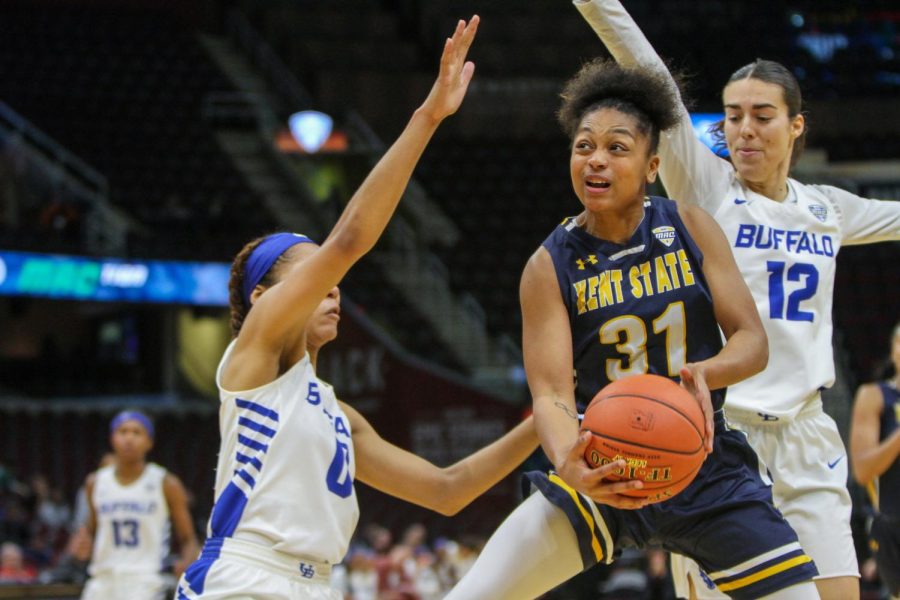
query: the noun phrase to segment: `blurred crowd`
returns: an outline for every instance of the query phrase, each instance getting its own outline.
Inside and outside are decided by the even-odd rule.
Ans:
[[[88,510],[83,490],[78,491],[72,501],[42,473],[18,478],[11,467],[0,462],[0,584],[83,583],[86,578],[87,562],[77,559],[91,543],[81,528]],[[430,536],[425,524],[413,523],[398,535],[376,522],[361,526],[343,563],[335,566],[332,572],[332,585],[343,592],[345,600],[439,600],[464,575],[474,562],[486,541],[484,537],[461,534],[453,538]],[[660,591],[666,574],[664,553],[625,554],[614,566],[588,582],[575,580],[565,592],[546,595],[547,600],[580,597],[579,588],[591,587],[599,598],[666,600],[673,597]]]
[[[9,466],[0,462],[0,584],[83,583],[86,578],[87,562],[77,559],[91,543],[81,528],[88,510],[83,490],[78,490],[72,502],[41,473],[19,479]],[[389,529],[374,522],[360,527],[344,561],[332,569],[332,585],[343,593],[345,600],[440,600],[471,567],[486,541],[484,537],[460,534],[454,538],[430,536],[425,524],[413,523],[397,536]],[[544,596],[542,600],[570,600],[577,598],[616,600],[674,600],[665,553],[657,548],[644,552],[626,550],[612,565],[601,565],[574,579],[561,588]],[[883,597],[872,561],[861,560],[863,598],[875,600]]]
[[[81,582],[84,578],[85,564],[74,559],[74,545],[87,543],[77,525],[84,521],[88,510],[81,490],[74,505],[69,503],[61,489],[52,485],[44,474],[35,474],[25,481],[17,479],[7,465],[0,462],[0,584],[49,583],[59,581]]]
[[[429,544],[427,528],[421,524],[411,524],[396,541],[389,529],[374,523],[361,528],[343,563],[332,570],[332,585],[343,592],[346,600],[439,600],[472,565],[485,540],[475,537],[461,537],[458,541],[439,537]]]
[[[440,600],[471,567],[486,541],[483,537],[464,535],[455,540],[437,536],[431,542],[425,525],[414,522],[395,540],[390,530],[378,524],[362,526],[344,562],[332,570],[332,586],[343,592],[345,600]],[[597,567],[544,596],[542,600],[570,600],[581,598],[616,600],[675,600],[668,576],[665,553],[659,550],[644,551],[625,552],[613,565]]]

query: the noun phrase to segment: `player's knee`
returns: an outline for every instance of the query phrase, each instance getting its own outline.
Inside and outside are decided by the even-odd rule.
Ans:
[[[821,600],[859,600],[860,596],[859,587],[859,579],[855,577],[835,577],[814,580],[817,587]]]
[[[763,600],[819,600],[820,596],[818,592],[816,584],[811,581],[807,581],[777,591],[760,599]]]

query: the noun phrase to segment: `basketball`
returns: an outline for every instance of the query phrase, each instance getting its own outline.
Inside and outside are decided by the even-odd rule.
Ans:
[[[585,411],[581,429],[591,431],[592,437],[585,454],[586,461],[594,467],[610,463],[620,458],[626,460],[626,467],[609,476],[608,481],[639,479],[644,483],[644,488],[625,491],[623,495],[646,498],[655,503],[669,499],[685,489],[697,474],[707,455],[704,447],[705,433],[705,419],[701,408],[693,395],[671,379],[657,375],[643,374],[618,380],[604,387],[593,399]]]

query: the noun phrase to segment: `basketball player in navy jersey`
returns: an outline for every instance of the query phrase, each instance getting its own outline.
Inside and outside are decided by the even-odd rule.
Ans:
[[[900,376],[900,323],[893,330],[890,356],[894,372],[884,380],[861,386],[855,398],[851,427],[850,452],[854,475],[857,481],[867,489],[876,512],[870,531],[870,538],[879,575],[889,590],[894,600],[900,599],[900,457]]]
[[[650,71],[626,70],[608,60],[589,63],[565,86],[559,120],[571,140],[570,170],[574,191],[584,210],[562,222],[528,261],[521,280],[524,359],[539,437],[556,472],[527,474],[536,491],[497,530],[474,565],[446,600],[532,599],[599,562],[610,563],[622,548],[658,544],[696,558],[732,598],[816,599],[815,566],[799,545],[797,536],[773,505],[770,490],[745,436],[728,428],[722,414],[726,386],[761,371],[767,360],[766,337],[750,296],[719,227],[704,210],[645,195],[646,185],[655,180],[659,159],[656,152],[660,134],[678,121],[678,102],[666,79]],[[583,458],[590,434],[579,435],[579,414],[596,393],[613,380],[648,372],[676,379],[697,398],[707,416],[707,458],[693,482],[677,496],[653,505],[621,493],[642,486],[638,481],[606,482],[607,469],[592,470]],[[622,460],[611,464],[624,470]]]
[[[724,119],[713,128],[713,136],[728,150],[729,158],[721,158],[702,143],[694,133],[688,109],[680,102],[678,123],[660,140],[660,179],[672,199],[701,207],[710,213],[723,230],[751,292],[769,341],[770,359],[765,370],[730,387],[725,408],[729,423],[744,432],[772,475],[774,500],[819,568],[816,583],[823,600],[855,600],[859,598],[859,573],[850,524],[852,502],[847,489],[848,467],[847,453],[836,423],[824,410],[820,391],[834,384],[832,305],[837,256],[842,246],[900,240],[900,202],[869,199],[830,185],[806,184],[789,176],[804,149],[806,129],[800,85],[790,69],[774,61],[759,59],[736,70],[721,91]],[[574,0],[575,5],[619,64],[658,71],[673,82],[664,63],[619,0]],[[693,600],[716,600],[724,597],[695,563],[673,554],[672,574],[678,596]]]
[[[174,525],[181,557],[175,565],[175,575],[179,575],[200,552],[185,490],[179,479],[162,467],[145,459],[154,444],[154,425],[147,416],[137,411],[123,411],[114,417],[110,425],[110,441],[114,455],[112,463],[89,475],[84,486],[89,510],[85,527],[88,538],[93,541],[92,548],[84,548],[90,553],[89,578],[83,591],[82,600],[160,600],[167,591],[161,570],[170,550],[170,523]]]

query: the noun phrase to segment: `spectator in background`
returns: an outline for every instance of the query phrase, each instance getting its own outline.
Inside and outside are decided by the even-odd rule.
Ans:
[[[29,520],[29,514],[25,507],[25,503],[23,497],[16,494],[8,494],[5,498],[0,498],[0,539],[14,542],[20,545],[26,544],[30,538],[31,530],[31,524]]]
[[[413,590],[420,600],[440,600],[443,596],[445,591],[436,570],[436,557],[427,547],[423,546],[416,550],[414,558]]]
[[[858,390],[855,398],[851,424],[850,455],[855,478],[869,493],[875,513],[870,528],[870,537],[873,554],[879,576],[895,600],[900,599],[900,459],[900,351],[900,322],[892,332],[889,370],[879,381],[863,385]]]
[[[11,470],[0,459],[0,497],[9,493],[14,493],[20,495],[24,494],[27,487],[17,481]]]
[[[21,545],[27,543],[30,533],[30,528],[28,520],[28,512],[25,508],[25,501],[31,494],[29,487],[17,479],[12,471],[0,459],[0,540],[12,541]]]
[[[362,547],[352,550],[348,562],[348,590],[351,600],[378,600],[378,587],[379,579],[373,551]]]
[[[24,554],[22,548],[17,544],[13,542],[4,542],[0,547],[0,584],[27,584],[32,583],[36,580],[37,572],[35,568],[26,564],[24,560]]]
[[[33,512],[35,519],[33,534],[41,534],[53,549],[64,544],[68,533],[68,527],[71,517],[71,509],[65,501],[61,489],[50,486],[45,475],[39,474],[32,478],[31,485],[34,502]]]

